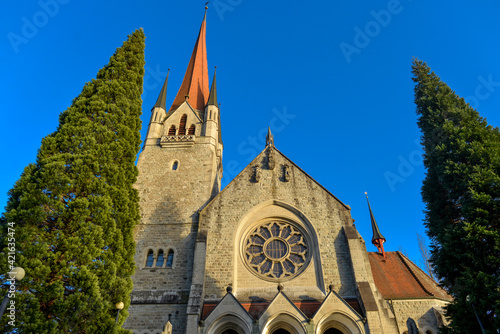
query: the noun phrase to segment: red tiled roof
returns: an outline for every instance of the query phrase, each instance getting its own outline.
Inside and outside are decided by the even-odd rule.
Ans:
[[[294,302],[294,305],[301,310],[303,314],[307,316],[308,318],[312,318],[321,305],[323,303],[316,301],[300,301],[298,302]]]
[[[182,83],[170,110],[177,109],[185,100],[185,95],[189,96],[188,103],[195,109],[203,111],[208,100],[209,94],[208,67],[207,64],[206,36],[206,18],[204,18],[201,25],[199,34],[189,63]]]
[[[243,307],[254,319],[258,319],[266,309],[270,303],[268,302],[249,302],[245,303],[240,303]]]
[[[375,284],[382,295],[386,299],[426,298],[437,298],[447,300],[452,300],[452,297],[415,264],[399,252],[386,252],[386,259],[379,253],[368,252],[368,253]]]

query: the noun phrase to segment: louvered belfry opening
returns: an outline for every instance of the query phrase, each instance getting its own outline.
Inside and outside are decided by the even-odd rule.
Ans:
[[[173,125],[169,128],[168,135],[170,136],[174,136],[176,133],[176,129],[175,125]]]
[[[181,117],[179,127],[179,135],[185,135],[186,133],[186,125],[187,115],[185,114]]]
[[[195,124],[191,125],[188,131],[188,135],[194,135],[195,133],[195,125],[193,125]]]

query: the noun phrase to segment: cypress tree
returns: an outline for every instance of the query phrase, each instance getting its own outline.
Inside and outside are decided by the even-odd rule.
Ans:
[[[446,333],[481,333],[475,310],[487,333],[497,333],[500,327],[500,130],[491,126],[474,109],[458,96],[421,60],[413,60],[413,80],[415,84],[415,100],[419,126],[422,132],[422,144],[424,148],[424,162],[427,172],[422,188],[422,197],[426,205],[425,223],[432,245],[432,254],[431,258],[435,271],[444,286],[456,299],[445,309],[451,320],[450,326],[442,331]]]
[[[9,200],[1,221],[3,253],[8,254],[8,226],[15,229],[15,265],[25,268],[26,277],[17,285],[15,333],[130,333],[120,328],[128,315],[132,285],[131,277],[135,267],[133,259],[134,254],[133,227],[139,219],[138,193],[132,186],[138,173],[135,163],[140,144],[140,129],[141,99],[144,70],[144,32],[140,29],[131,34],[92,81],[86,83],[79,96],[74,99],[71,106],[61,114],[57,130],[43,139],[35,163],[26,167],[21,177],[9,193]],[[120,313],[119,324],[114,324],[117,312],[115,303],[124,301],[125,307]],[[2,273],[8,272],[10,264],[6,256],[2,256],[0,267]],[[4,316],[0,324],[5,333],[14,328],[6,322],[10,319]]]

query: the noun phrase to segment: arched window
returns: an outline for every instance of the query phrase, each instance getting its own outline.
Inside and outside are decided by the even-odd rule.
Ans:
[[[158,252],[157,260],[156,263],[156,267],[163,267],[164,261],[164,253],[162,249],[161,248]]]
[[[178,169],[178,165],[179,165],[178,161],[174,161],[172,165],[172,170],[174,170],[174,171]]]
[[[154,262],[154,254],[153,250],[150,249],[147,254],[146,263],[146,267],[152,267]]]
[[[187,115],[185,114],[183,115],[182,116],[180,120],[179,129],[178,135],[185,135],[186,133],[186,127]]]
[[[173,136],[176,135],[176,129],[175,125],[172,125],[169,129],[168,134],[169,136]]]
[[[195,124],[191,125],[188,131],[188,135],[194,135],[195,133],[195,125],[193,125]]]
[[[173,250],[169,250],[167,257],[166,263],[166,267],[172,268],[171,267],[173,266],[174,252]]]
[[[342,331],[339,330],[334,328],[331,328],[327,330],[323,333],[326,334],[343,334]]]

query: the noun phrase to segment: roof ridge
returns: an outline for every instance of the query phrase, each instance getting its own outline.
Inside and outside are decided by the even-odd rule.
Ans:
[[[407,260],[413,264],[415,264],[400,252],[401,251],[396,251],[396,252],[403,261],[402,261],[405,266],[407,267],[411,274],[422,288],[423,290],[431,296],[435,296],[433,293],[428,290],[416,275],[414,272],[410,267],[406,261]]]
[[[284,154],[273,145],[273,148],[285,158],[289,161],[297,168],[324,190],[340,203],[342,205],[347,209],[350,211],[351,209],[348,205],[343,202],[332,193],[314,178],[306,172],[293,161]]]

